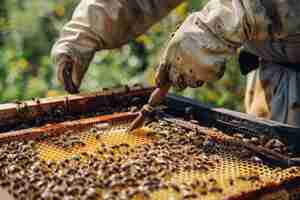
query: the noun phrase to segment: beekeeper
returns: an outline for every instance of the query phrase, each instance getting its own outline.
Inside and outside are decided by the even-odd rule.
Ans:
[[[245,105],[248,113],[282,122],[300,126],[300,68],[300,18],[300,1],[296,0],[210,0],[202,10],[191,14],[180,27],[168,43],[161,59],[156,78],[157,84],[162,84],[166,81],[171,82],[173,86],[181,88],[192,87],[200,87],[203,83],[220,79],[224,75],[226,59],[231,55],[238,54],[242,73],[248,75],[248,81],[246,91]],[[76,9],[70,22],[65,25],[58,40],[53,47],[52,56],[57,66],[58,78],[68,92],[73,93],[77,92],[86,71],[96,52],[105,49],[112,49],[117,48],[147,31],[150,27],[164,17],[184,0],[82,0]]]

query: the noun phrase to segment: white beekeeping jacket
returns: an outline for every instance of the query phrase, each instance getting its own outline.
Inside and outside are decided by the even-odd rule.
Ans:
[[[96,51],[104,49],[110,49],[117,48],[143,33],[155,23],[168,14],[173,9],[180,4],[184,0],[82,0],[75,10],[72,18],[63,28],[59,37],[52,50],[52,56],[55,63],[58,63],[63,54],[67,55],[75,61],[77,73],[78,73],[79,79],[81,79],[94,55]]]

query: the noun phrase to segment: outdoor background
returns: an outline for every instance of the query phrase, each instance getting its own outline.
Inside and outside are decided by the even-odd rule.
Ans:
[[[40,0],[0,0],[0,103],[12,101],[59,95],[64,94],[63,88],[57,83],[55,72],[55,67],[51,64],[50,54],[51,48],[58,35],[61,28],[70,18],[75,7],[80,0],[52,0],[48,1]],[[153,84],[153,80],[154,70],[159,58],[160,53],[171,32],[175,30],[177,25],[181,23],[190,12],[200,9],[206,2],[202,0],[191,0],[180,6],[160,23],[154,26],[146,34],[141,36],[120,49],[111,51],[102,51],[97,54],[86,75],[81,88],[84,91],[93,91],[98,90],[103,87],[110,87],[125,84],[144,83]],[[234,57],[228,64],[227,71],[223,79],[214,84],[206,84],[206,86],[200,89],[189,89],[179,93],[216,106],[239,110],[243,110],[243,102],[245,80],[240,74]]]

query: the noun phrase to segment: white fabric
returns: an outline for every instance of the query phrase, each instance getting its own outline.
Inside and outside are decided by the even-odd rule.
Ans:
[[[265,9],[255,9],[262,6],[259,1],[239,0],[211,0],[201,11],[191,14],[177,31],[169,43],[161,60],[162,65],[171,65],[169,75],[172,83],[180,88],[191,87],[198,87],[200,82],[214,81],[220,79],[223,75],[225,68],[226,59],[231,55],[235,54],[236,50],[244,43],[254,38],[258,38],[266,37],[267,27],[270,22],[265,14]],[[261,20],[263,15],[265,20]]]

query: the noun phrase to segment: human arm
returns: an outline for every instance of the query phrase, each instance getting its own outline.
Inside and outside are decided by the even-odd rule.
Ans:
[[[247,41],[256,40],[264,40],[268,35],[268,28],[270,21],[266,15],[266,11],[260,1],[242,0],[210,0],[206,6],[199,12],[195,12],[188,17],[182,25],[175,33],[171,40],[169,41],[162,57],[157,77],[157,84],[160,85],[161,77],[167,77],[172,84],[180,88],[193,87],[199,87],[205,82],[218,80],[224,75],[226,59],[237,52],[238,48]],[[161,75],[161,71],[169,75]],[[169,68],[163,70],[160,68]]]
[[[65,68],[66,64],[71,62],[73,69],[71,76],[72,80],[77,87],[79,87],[83,77],[96,51],[104,49],[110,49],[117,48],[126,43],[130,40],[135,38],[146,31],[155,23],[168,14],[171,10],[185,0],[129,0],[82,0],[76,9],[70,22],[65,25],[58,40],[55,44],[52,50],[52,56],[55,64],[58,65],[58,79],[65,85],[65,78],[63,75],[63,69]]]

